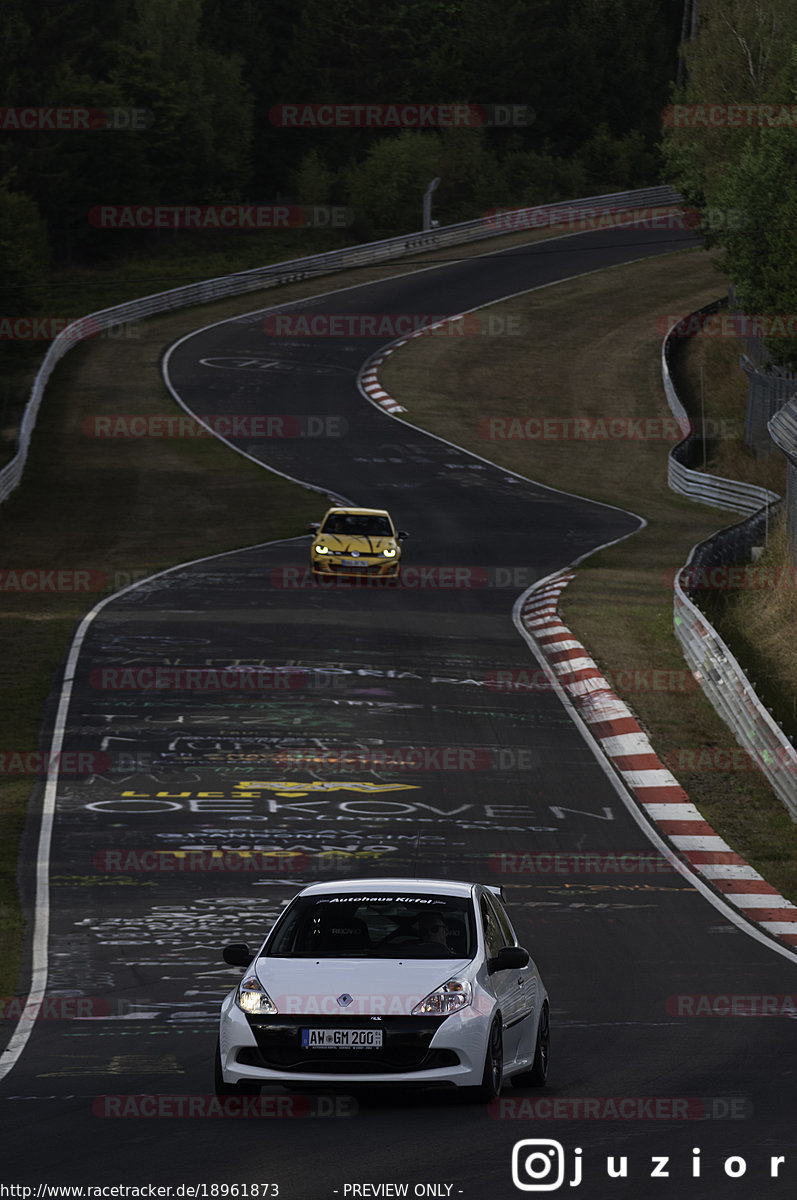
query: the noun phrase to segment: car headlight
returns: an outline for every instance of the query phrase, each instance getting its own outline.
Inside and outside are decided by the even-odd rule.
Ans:
[[[315,553],[320,554],[329,554],[329,548],[324,545],[316,545],[314,548]]]
[[[447,981],[421,1001],[412,1010],[412,1015],[450,1015],[471,1004],[472,996],[471,984],[467,981],[454,978]]]
[[[382,550],[382,554],[386,557],[395,557],[397,553],[397,549],[394,547],[388,547]]]
[[[244,978],[239,985],[236,997],[237,1004],[246,1014],[276,1014],[278,1010],[256,976],[251,975]]]

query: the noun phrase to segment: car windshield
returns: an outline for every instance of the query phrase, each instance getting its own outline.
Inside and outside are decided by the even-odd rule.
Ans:
[[[469,898],[427,894],[364,894],[299,897],[286,911],[264,948],[264,956],[334,958],[472,958],[477,948],[473,908]]]
[[[337,513],[328,517],[320,532],[337,535],[390,537],[393,533],[389,520],[386,516],[371,514],[345,514]]]

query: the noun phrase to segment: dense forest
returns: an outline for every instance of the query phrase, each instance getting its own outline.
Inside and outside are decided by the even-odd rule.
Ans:
[[[4,0],[0,28],[0,73],[6,85],[0,124],[0,239],[7,281],[23,289],[52,263],[91,261],[141,248],[148,235],[96,228],[88,215],[100,205],[209,204],[235,202],[346,206],[352,213],[351,237],[361,240],[419,228],[423,191],[431,178],[440,177],[434,214],[442,223],[471,218],[491,208],[540,202],[660,182],[660,115],[677,68],[683,0],[416,0],[377,5],[364,0],[239,0],[66,0]],[[525,114],[521,122],[423,128],[289,125],[280,118],[285,106],[335,104],[518,106]],[[88,109],[93,115],[89,128],[22,128],[20,109]]]
[[[687,200],[702,212],[708,240],[725,247],[724,269],[736,286],[738,300],[746,313],[756,316],[768,314],[779,319],[759,326],[776,330],[776,336],[764,339],[774,361],[797,363],[797,338],[781,335],[793,325],[797,307],[797,3],[793,0],[700,0],[697,33],[684,44],[685,83],[676,90],[664,127],[665,174]]]
[[[748,313],[797,312],[797,0],[501,0],[398,0],[384,7],[363,0],[242,0],[234,7],[221,0],[45,0],[34,8],[23,0],[4,0],[0,26],[0,72],[5,80],[5,107],[0,110],[0,256],[6,309],[17,314],[39,311],[51,269],[114,261],[157,245],[163,231],[102,226],[95,215],[105,206],[326,205],[345,215],[345,239],[362,241],[420,228],[422,195],[431,178],[439,178],[433,215],[444,224],[493,210],[670,181],[704,215],[709,242],[724,246],[726,268]],[[774,358],[797,360],[797,341],[781,337],[770,342]],[[90,113],[83,127],[59,127],[59,112]],[[381,114],[376,121],[351,117],[356,107]],[[447,119],[452,110],[477,114],[467,121]],[[435,114],[413,121],[408,110]]]

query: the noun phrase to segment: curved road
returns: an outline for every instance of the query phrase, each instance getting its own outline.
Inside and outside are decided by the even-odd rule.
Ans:
[[[167,379],[181,403],[202,417],[229,415],[242,421],[232,443],[270,466],[355,503],[388,507],[406,530],[407,586],[397,589],[315,588],[306,577],[308,538],[247,549],[170,571],[113,599],[92,620],[76,664],[64,749],[108,754],[107,771],[59,781],[52,849],[48,1003],[18,1061],[0,1085],[5,1145],[0,1183],[165,1184],[266,1184],[297,1200],[372,1195],[519,1196],[511,1175],[512,1145],[521,1138],[557,1138],[565,1158],[565,1191],[592,1198],[793,1196],[797,1180],[793,1054],[796,1026],[785,1017],[699,1016],[699,996],[797,993],[794,960],[747,936],[663,860],[627,810],[627,802],[548,689],[503,690],[504,673],[535,669],[509,615],[516,595],[536,579],[639,527],[632,515],[526,482],[375,410],[357,391],[356,374],[381,339],[268,337],[261,312],[201,330],[171,349]],[[210,1095],[217,1003],[239,974],[219,959],[226,941],[257,940],[299,883],[336,874],[413,874],[503,882],[522,939],[541,966],[552,999],[554,1039],[550,1085],[541,1092],[509,1090],[499,1106],[473,1108],[459,1096],[402,1094],[331,1099],[263,1092],[261,1115],[219,1120]],[[282,314],[454,313],[582,272],[678,249],[685,236],[614,229],[493,253],[282,306]],[[564,873],[515,872],[532,854],[637,855],[638,870]],[[283,420],[283,437],[254,437],[250,419],[265,414]],[[36,860],[34,820],[25,861]],[[161,667],[161,689],[145,687]],[[787,1159],[771,1177],[771,1155]]]

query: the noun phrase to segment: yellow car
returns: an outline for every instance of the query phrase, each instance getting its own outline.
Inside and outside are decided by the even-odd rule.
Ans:
[[[388,512],[383,509],[335,507],[328,510],[314,538],[311,548],[311,567],[316,576],[333,576],[398,581],[400,575],[401,549],[400,541],[408,535],[403,531],[397,531]]]

